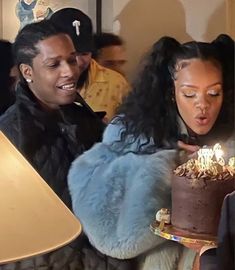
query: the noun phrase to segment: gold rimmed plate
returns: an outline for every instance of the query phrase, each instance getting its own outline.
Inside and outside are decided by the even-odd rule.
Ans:
[[[191,244],[200,244],[204,245],[215,246],[215,248],[217,244],[217,240],[216,237],[210,235],[190,233],[182,230],[180,230],[171,225],[166,224],[165,223],[163,229],[162,227],[158,221],[154,221],[150,226],[151,231],[156,235],[157,235],[163,238],[174,241],[184,244],[190,243]]]

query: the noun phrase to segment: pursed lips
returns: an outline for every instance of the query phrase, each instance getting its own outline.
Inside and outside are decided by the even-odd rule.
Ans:
[[[198,124],[203,125],[207,125],[210,121],[209,115],[207,114],[203,114],[199,113],[201,114],[196,115],[195,119]]]

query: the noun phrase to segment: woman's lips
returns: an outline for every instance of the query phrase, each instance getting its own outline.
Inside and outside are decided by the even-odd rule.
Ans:
[[[210,121],[208,117],[204,116],[199,116],[201,117],[196,117],[196,120],[197,124],[204,126],[204,125],[208,125]]]

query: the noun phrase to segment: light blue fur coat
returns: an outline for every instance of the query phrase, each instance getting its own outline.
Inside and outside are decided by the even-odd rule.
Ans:
[[[73,208],[74,212],[81,222],[84,230],[90,241],[100,252],[113,257],[123,259],[132,258],[138,256],[143,260],[141,269],[148,270],[154,269],[159,270],[173,270],[177,269],[179,259],[183,251],[183,247],[179,244],[172,241],[169,241],[155,235],[151,232],[149,226],[154,221],[157,210],[170,207],[172,170],[175,166],[176,150],[166,150],[156,151],[152,154],[136,154],[139,145],[144,139],[140,137],[137,141],[133,142],[133,138],[129,137],[126,143],[120,142],[113,144],[114,141],[118,141],[120,137],[121,126],[110,124],[106,129],[104,134],[102,143],[98,143],[92,148],[74,161],[70,170],[68,178],[69,187],[72,198]],[[182,268],[183,269],[191,269],[192,262],[194,255]],[[146,147],[152,146],[150,142]]]

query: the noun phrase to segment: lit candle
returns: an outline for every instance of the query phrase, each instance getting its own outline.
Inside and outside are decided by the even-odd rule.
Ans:
[[[224,154],[222,150],[221,145],[218,143],[214,145],[213,149],[215,157],[218,163],[222,166],[226,165],[225,164],[225,162],[223,158],[223,154]]]
[[[199,149],[198,154],[198,165],[200,170],[205,170],[209,169],[212,163],[212,159],[214,155],[214,153],[213,149],[205,148],[201,148],[203,149]]]
[[[234,169],[235,167],[235,157],[232,157],[229,159],[229,163],[228,161],[229,166],[233,167]]]
[[[198,154],[198,166],[200,171],[208,170],[212,170],[214,166],[214,162],[213,158],[216,159],[217,163],[224,167],[225,163],[225,162],[223,158],[223,152],[220,144],[216,143],[213,148],[207,148],[205,147],[201,149],[199,149]]]

